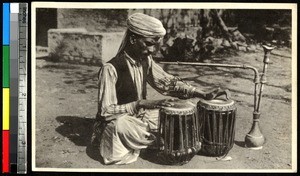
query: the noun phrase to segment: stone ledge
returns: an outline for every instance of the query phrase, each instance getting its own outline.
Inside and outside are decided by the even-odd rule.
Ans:
[[[85,28],[62,28],[60,29],[50,29],[48,30],[48,34],[51,33],[83,33],[81,34],[85,33],[89,33],[88,32]]]
[[[90,32],[87,31],[83,28],[74,28],[70,29],[52,29],[48,30],[48,40],[49,54],[54,60],[59,61],[73,62],[73,59],[68,58],[79,58],[74,60],[80,61],[77,63],[95,64],[100,65],[106,62],[115,56],[118,50],[120,45],[123,38],[124,32],[114,32],[110,33]]]

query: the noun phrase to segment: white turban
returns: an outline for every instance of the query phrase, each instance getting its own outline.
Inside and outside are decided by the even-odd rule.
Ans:
[[[160,36],[161,37],[165,35],[166,33],[166,31],[161,22],[161,21],[153,17],[149,16],[145,14],[139,13],[135,13],[131,15],[130,15],[127,20],[127,25],[129,30],[134,33],[145,37],[156,37]]]
[[[145,14],[139,13],[135,13],[131,15],[130,15],[127,20],[127,26],[128,28],[124,36],[123,40],[119,49],[117,55],[121,53],[121,52],[124,48],[129,38],[128,34],[128,30],[134,33],[144,37],[148,37],[152,38],[157,37],[163,37],[166,33],[166,31],[161,22],[161,21],[155,18]]]
[[[125,47],[126,44],[129,39],[128,31],[130,31],[141,36],[146,37],[151,37],[149,38],[158,37],[163,37],[166,33],[166,31],[161,22],[157,19],[148,15],[146,15],[142,13],[135,13],[131,15],[130,15],[127,20],[127,26],[128,28],[124,35],[123,40],[117,53],[118,56],[121,53]]]

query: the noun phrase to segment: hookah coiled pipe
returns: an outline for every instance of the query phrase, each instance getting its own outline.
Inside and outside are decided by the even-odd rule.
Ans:
[[[260,111],[259,113],[260,104],[262,96],[263,86],[266,82],[266,76],[267,65],[269,62],[269,58],[270,52],[276,47],[274,47],[263,45],[264,51],[264,66],[263,73],[261,79],[259,79],[259,73],[257,69],[255,67],[246,65],[223,64],[210,63],[206,63],[184,62],[159,62],[163,64],[176,65],[191,65],[198,66],[219,67],[225,67],[234,68],[249,69],[253,71],[254,73],[254,80],[253,78],[254,86],[254,104],[253,119],[253,123],[250,132],[246,135],[245,140],[245,147],[252,149],[261,149],[265,141],[265,137],[262,134],[259,125]],[[259,90],[259,83],[261,83],[260,90]]]

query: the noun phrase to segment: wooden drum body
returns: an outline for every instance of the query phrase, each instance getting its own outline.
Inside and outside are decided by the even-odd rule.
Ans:
[[[162,146],[160,148],[160,153],[165,163],[175,165],[181,165],[186,163],[190,161],[194,155],[198,153],[201,147],[201,144],[199,138],[199,126],[196,111],[195,105],[188,101],[177,101],[179,102],[174,102],[174,106],[161,108],[159,114],[159,135],[163,142]]]
[[[200,152],[205,155],[212,156],[222,156],[227,154],[232,148],[234,143],[235,131],[236,108],[233,100],[217,99],[212,100],[200,100],[197,105],[198,110],[199,128],[199,135],[202,146]]]

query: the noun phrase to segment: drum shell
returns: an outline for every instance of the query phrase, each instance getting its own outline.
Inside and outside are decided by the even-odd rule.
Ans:
[[[197,109],[199,129],[199,137],[202,144],[201,149],[199,153],[209,156],[222,156],[227,154],[232,148],[234,144],[235,131],[236,111],[236,107],[233,103],[227,106],[217,106],[206,104],[200,101],[199,101],[197,105]]]
[[[160,110],[159,127],[159,131],[160,139],[163,139],[163,146],[160,147],[160,153],[163,157],[165,163],[173,165],[180,165],[184,164],[188,162],[200,151],[201,145],[198,132],[199,132],[199,126],[195,107],[193,110],[185,111],[175,112],[163,109]]]

